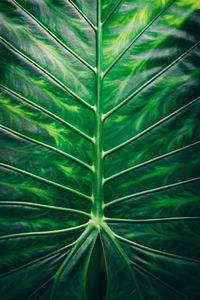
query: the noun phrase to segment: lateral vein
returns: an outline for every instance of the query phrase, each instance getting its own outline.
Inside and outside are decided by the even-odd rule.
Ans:
[[[95,32],[96,28],[96,27],[92,22],[80,8],[71,0],[67,0],[74,8],[85,20]]]
[[[172,259],[178,259],[176,260],[186,261],[188,262],[200,264],[200,260],[195,259],[170,253],[155,249],[139,244],[121,236],[113,232],[113,234],[117,239],[122,241],[133,246],[134,247],[139,249],[146,250],[148,252],[154,253],[158,255],[168,257]]]
[[[126,104],[136,96],[143,90],[158,78],[166,72],[176,64],[182,59],[186,56],[200,44],[200,41],[199,41],[196,43],[181,55],[171,63],[160,71],[155,75],[151,78],[145,83],[133,92],[123,100],[117,105],[104,115],[104,119],[108,118],[111,115],[116,111],[122,107]]]
[[[107,207],[115,204],[118,203],[134,198],[145,195],[152,193],[157,192],[179,186],[190,183],[200,180],[200,177],[196,177],[196,178],[189,179],[184,181],[182,181],[175,183],[163,186],[158,187],[156,188],[143,191],[133,194],[122,197],[111,201],[105,204],[104,203],[104,207]]]
[[[148,274],[148,276],[158,281],[166,287],[183,298],[183,299],[187,299],[190,300],[190,298],[172,286],[165,282],[161,279],[145,268],[139,265],[130,259],[129,258],[130,263],[136,268],[140,270],[144,273]]]
[[[132,223],[144,223],[159,222],[184,221],[195,221],[200,220],[200,217],[198,216],[194,216],[192,217],[165,217],[161,218],[143,219],[125,219],[119,218],[105,217],[105,221],[112,222]]]
[[[28,206],[37,208],[46,209],[52,210],[69,212],[77,214],[80,214],[84,216],[89,218],[90,216],[90,214],[86,213],[86,212],[74,209],[62,207],[54,206],[43,204],[27,202],[17,201],[0,201],[0,207],[1,205],[12,206],[16,206],[14,205],[21,206]]]
[[[68,232],[74,231],[85,227],[90,223],[88,221],[87,223],[77,226],[69,228],[62,229],[49,231],[31,232],[25,232],[17,233],[1,236],[0,235],[0,240],[15,238],[27,237],[34,236],[38,236],[47,235],[63,233]]]
[[[106,76],[106,75],[114,66],[120,59],[130,48],[139,38],[142,34],[144,34],[155,21],[169,8],[178,0],[173,0],[169,5],[165,7],[162,11],[147,24],[142,30],[128,45],[111,64],[104,72],[104,76]],[[121,1],[120,2],[121,4]]]
[[[63,151],[59,149],[49,145],[43,142],[36,140],[18,132],[12,129],[0,124],[0,128],[15,135],[20,137],[21,138],[36,144],[48,149],[49,149],[66,157],[67,157],[76,162],[82,166],[92,171],[92,170],[91,166],[90,166],[81,160],[75,157],[70,154]]]
[[[25,102],[41,111],[49,116],[54,119],[62,123],[66,126],[70,128],[80,135],[81,136],[93,143],[93,141],[92,137],[91,137],[82,131],[66,121],[60,117],[48,110],[30,100],[7,87],[3,86],[5,85],[0,84],[0,87],[4,90],[18,98]]]
[[[94,68],[86,61],[75,52],[63,42],[48,28],[41,22],[40,23],[39,19],[34,16],[26,9],[20,4],[19,4],[17,0],[12,0],[16,5],[18,7],[27,14],[31,18],[46,32],[62,47],[73,56],[81,62],[87,67],[94,72]]]
[[[112,16],[117,9],[124,0],[119,0],[117,4],[113,9],[111,12],[104,21],[102,25],[103,27],[105,25]]]
[[[200,100],[200,97],[198,97],[193,100],[167,116],[150,126],[141,132],[139,133],[135,136],[129,139],[117,146],[112,148],[104,153],[105,157],[106,156],[120,149],[134,141],[148,133],[155,128],[172,118],[186,109],[195,103]]]
[[[37,63],[32,59],[23,53],[14,46],[9,42],[2,37],[0,35],[0,40],[15,52],[26,60],[37,69],[38,69],[48,76],[67,92],[75,98],[80,102],[84,104],[85,106],[89,108],[93,111],[94,109],[94,107],[88,103],[79,96],[63,83],[57,78],[44,68]]]
[[[195,146],[200,144],[200,141],[197,141],[197,142],[190,144],[186,146],[182,147],[170,152],[164,154],[156,157],[154,158],[139,164],[126,169],[113,175],[109,177],[104,180],[105,183],[110,181],[116,178],[126,174],[132,171],[140,168],[144,166],[146,166],[152,163],[156,162],[160,160],[176,154],[183,151],[187,150]]]
[[[81,197],[91,201],[91,197],[78,191],[68,187],[62,185],[53,181],[51,181],[49,180],[34,174],[21,169],[15,167],[8,164],[7,164],[0,162],[0,166],[2,166],[4,168],[9,169],[11,170],[22,174],[33,178],[37,180],[41,181],[53,186],[60,188],[64,190],[66,190],[75,194]]]

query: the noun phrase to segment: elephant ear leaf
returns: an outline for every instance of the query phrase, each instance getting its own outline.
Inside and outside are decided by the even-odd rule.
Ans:
[[[1,221],[0,238],[0,296],[2,300],[58,300],[62,299],[81,300],[161,299],[168,300],[199,299],[200,261],[200,213],[199,196],[200,164],[199,156],[200,142],[199,118],[200,114],[200,0],[57,0],[5,0],[0,3],[0,49],[1,61],[0,84],[1,118],[0,131],[1,138],[0,157],[0,217]]]

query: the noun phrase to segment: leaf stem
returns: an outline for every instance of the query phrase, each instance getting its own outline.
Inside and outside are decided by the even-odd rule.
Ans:
[[[102,34],[101,11],[101,0],[98,0],[97,26],[96,37],[96,53],[97,57],[96,62],[96,67],[97,71],[96,76],[97,87],[96,94],[96,99],[95,122],[95,133],[94,156],[94,166],[93,187],[93,207],[92,212],[94,216],[97,221],[102,219],[103,215],[103,144],[103,130],[102,107],[102,77],[101,54]]]

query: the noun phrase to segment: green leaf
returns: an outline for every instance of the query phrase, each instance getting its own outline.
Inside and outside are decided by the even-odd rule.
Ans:
[[[66,299],[75,300],[94,299],[119,300],[123,299],[150,300],[168,300],[199,299],[200,265],[200,211],[199,198],[200,162],[199,158],[200,138],[199,118],[200,114],[200,0],[56,0],[3,0],[0,4],[0,53],[1,57],[0,90],[1,111],[0,214],[1,222],[0,249],[0,299],[5,300],[55,300]]]

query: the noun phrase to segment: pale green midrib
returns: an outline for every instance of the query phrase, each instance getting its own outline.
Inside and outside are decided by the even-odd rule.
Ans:
[[[102,106],[102,79],[101,56],[101,52],[102,34],[101,11],[101,0],[98,0],[97,20],[96,41],[96,68],[97,72],[96,75],[96,83],[97,87],[96,92],[96,99],[95,122],[95,132],[94,155],[94,165],[93,188],[93,201],[92,214],[99,223],[103,216],[103,142],[102,138],[103,134]]]

